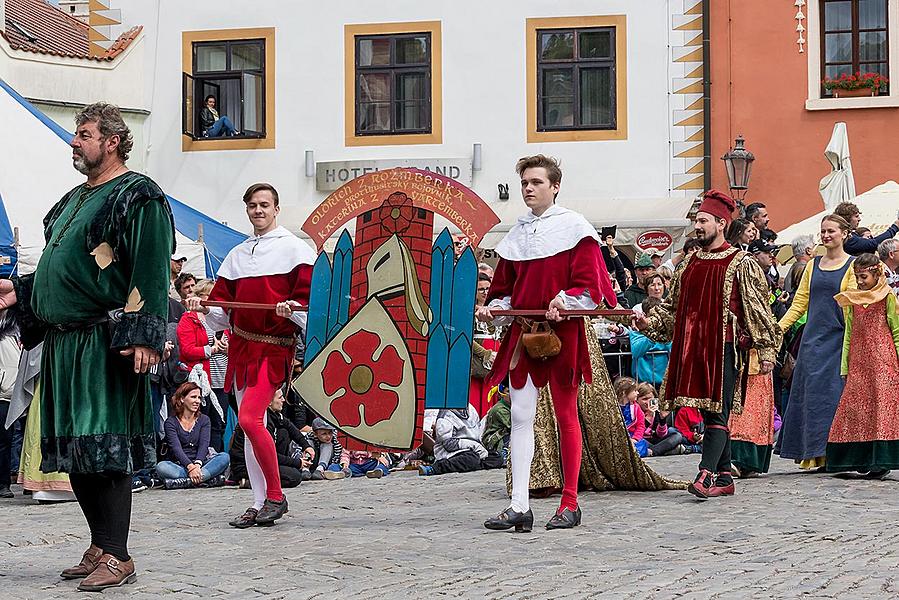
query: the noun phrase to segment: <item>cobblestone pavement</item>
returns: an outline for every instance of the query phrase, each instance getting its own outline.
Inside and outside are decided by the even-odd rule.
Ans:
[[[685,492],[582,494],[584,525],[572,531],[545,531],[542,527],[524,535],[483,530],[480,522],[506,506],[503,471],[421,478],[413,472],[395,473],[386,478],[304,483],[299,489],[288,490],[292,510],[275,528],[231,529],[225,522],[245,508],[251,492],[232,489],[144,492],[135,496],[131,550],[138,568],[138,583],[104,594],[122,598],[378,598],[535,598],[899,598],[899,543],[897,496],[899,481],[846,481],[823,475],[799,473],[791,463],[774,458],[772,475],[739,483],[736,497],[698,502]],[[22,497],[17,487],[17,497],[0,505],[0,598],[64,598],[77,596],[76,583],[58,580],[58,571],[77,562],[88,543],[84,522],[75,504],[39,506]],[[688,478],[695,472],[696,456],[653,458],[651,464],[666,475]],[[539,526],[551,515],[558,499],[535,500],[532,505]]]

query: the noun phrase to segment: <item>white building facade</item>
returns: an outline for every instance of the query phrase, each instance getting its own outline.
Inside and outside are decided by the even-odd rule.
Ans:
[[[276,1],[156,2],[113,0],[125,27],[143,26],[141,33],[115,63],[77,64],[78,75],[66,78],[66,97],[82,102],[106,99],[137,111],[133,165],[156,179],[169,194],[238,230],[248,230],[240,195],[253,181],[271,181],[280,191],[282,223],[296,233],[313,209],[341,183],[364,171],[406,164],[437,170],[474,189],[503,220],[484,244],[491,247],[524,211],[514,164],[522,156],[544,152],[561,160],[564,174],[559,202],[586,215],[597,227],[618,224],[621,243],[634,243],[643,234],[663,230],[677,241],[686,230],[686,213],[704,181],[702,93],[697,94],[695,39],[701,0],[561,0],[551,3],[523,0],[438,2],[344,0],[332,7]],[[28,80],[26,97],[52,97],[43,87],[58,85],[57,66],[66,59],[31,56],[31,63],[5,67],[15,80]],[[231,118],[239,135],[208,135],[199,118],[206,95],[216,95],[218,115]]]
[[[287,10],[283,2],[225,0],[214,3],[151,3],[119,0],[125,22],[145,25],[147,50],[143,92],[150,95],[151,114],[144,134],[148,142],[147,170],[170,194],[238,229],[247,229],[240,195],[251,182],[270,181],[280,190],[283,224],[297,232],[309,213],[341,182],[368,169],[407,163],[441,170],[459,179],[485,199],[504,221],[495,231],[505,231],[523,211],[514,164],[520,156],[543,152],[561,159],[564,174],[560,203],[583,213],[597,226],[628,222],[636,229],[681,225],[696,189],[678,189],[676,173],[684,161],[673,154],[673,114],[680,109],[671,90],[683,73],[672,73],[678,61],[668,46],[685,9],[683,0],[591,0],[424,3],[405,0],[383,3],[348,0],[327,8],[309,4]],[[244,135],[205,138],[197,117],[207,94],[216,94],[220,114],[227,115]],[[499,197],[507,186],[508,201]]]

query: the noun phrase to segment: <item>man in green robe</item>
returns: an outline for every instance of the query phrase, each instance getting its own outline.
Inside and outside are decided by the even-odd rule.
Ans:
[[[131,514],[131,471],[155,465],[155,441],[147,369],[159,361],[165,343],[169,258],[173,250],[174,226],[170,208],[162,190],[148,177],[128,170],[125,163],[134,142],[116,106],[99,103],[88,106],[76,116],[77,131],[72,142],[74,167],[87,176],[87,182],[69,191],[44,219],[46,245],[35,273],[0,281],[0,308],[15,307],[26,349],[44,341],[40,385],[42,392],[41,446],[43,472],[66,471],[91,532],[91,543],[80,564],[61,572],[65,579],[84,578],[78,589],[95,591],[135,581],[134,565],[126,547]]]

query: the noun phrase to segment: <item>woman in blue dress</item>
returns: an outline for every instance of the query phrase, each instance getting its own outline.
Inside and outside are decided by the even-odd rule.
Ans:
[[[828,434],[845,384],[840,375],[841,357],[844,329],[843,311],[834,299],[835,294],[857,286],[851,267],[852,258],[843,250],[843,243],[848,237],[851,225],[838,215],[829,215],[821,221],[821,240],[826,250],[825,256],[817,256],[805,270],[789,311],[778,323],[784,332],[807,311],[808,317],[797,358],[781,433],[780,457],[794,459],[803,469],[823,468]]]

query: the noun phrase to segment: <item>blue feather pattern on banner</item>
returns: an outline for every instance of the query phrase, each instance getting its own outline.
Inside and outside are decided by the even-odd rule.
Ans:
[[[336,335],[349,319],[350,292],[353,254],[354,249],[352,239],[345,229],[339,239],[334,253],[333,266],[325,252],[321,252],[313,268],[311,285],[304,360],[304,365],[308,365],[328,342]]]
[[[454,257],[453,240],[447,229],[444,229],[435,241],[432,250],[431,289],[430,301],[433,317],[428,345],[427,382],[425,401],[425,408],[465,408],[468,403],[471,351],[477,269],[474,255],[470,248],[465,251],[456,264]]]

